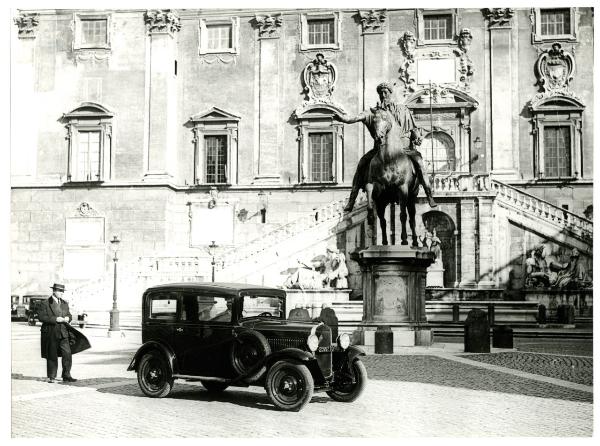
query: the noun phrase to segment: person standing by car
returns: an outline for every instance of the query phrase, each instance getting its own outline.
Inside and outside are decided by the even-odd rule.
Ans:
[[[53,293],[50,298],[41,302],[38,311],[38,318],[42,322],[41,333],[41,356],[47,360],[47,378],[49,383],[55,382],[58,368],[58,356],[62,357],[62,382],[76,382],[77,380],[71,376],[72,354],[89,348],[90,344],[85,336],[69,325],[72,318],[68,303],[62,299],[65,288],[63,284],[54,283],[52,287]]]

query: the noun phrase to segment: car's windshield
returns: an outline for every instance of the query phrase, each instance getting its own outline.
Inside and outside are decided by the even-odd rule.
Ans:
[[[280,318],[284,317],[283,312],[283,301],[281,297],[271,296],[248,295],[243,297],[242,304],[242,317],[268,316],[271,317]]]

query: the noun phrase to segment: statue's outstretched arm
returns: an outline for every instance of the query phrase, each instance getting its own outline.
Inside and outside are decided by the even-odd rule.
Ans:
[[[365,120],[364,119],[364,116],[360,115],[354,116],[355,117],[350,117],[347,115],[334,114],[332,119],[348,124],[350,124]]]

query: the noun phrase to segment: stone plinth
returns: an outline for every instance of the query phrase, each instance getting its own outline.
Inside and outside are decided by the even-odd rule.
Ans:
[[[415,346],[418,340],[419,345],[429,345],[432,341],[431,333],[427,325],[427,320],[425,312],[425,286],[428,267],[432,264],[434,255],[429,251],[410,248],[406,246],[372,246],[360,252],[359,259],[361,266],[363,282],[363,298],[364,302],[363,319],[365,344],[372,339],[377,326],[389,325],[394,332],[394,348],[401,346]]]

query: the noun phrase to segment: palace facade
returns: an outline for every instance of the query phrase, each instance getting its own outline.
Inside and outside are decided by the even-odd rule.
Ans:
[[[117,263],[120,308],[139,308],[140,291],[147,285],[163,281],[202,280],[236,281],[282,285],[293,269],[333,247],[346,255],[353,296],[360,297],[361,275],[355,254],[371,243],[364,198],[350,214],[342,211],[359,158],[372,147],[373,140],[362,124],[345,125],[333,119],[335,113],[354,115],[377,104],[376,86],[384,81],[392,85],[396,101],[408,106],[425,135],[421,151],[433,182],[437,209],[429,208],[423,195],[417,209],[419,234],[435,230],[441,244],[443,288],[520,289],[525,285],[527,259],[534,248],[545,245],[564,263],[576,247],[591,275],[593,164],[593,69],[594,47],[593,8],[564,7],[560,8],[419,9],[145,10],[19,10],[12,29],[11,254],[11,285],[14,295],[44,291],[56,280],[64,281],[78,308],[108,310],[112,302],[113,270]]]

